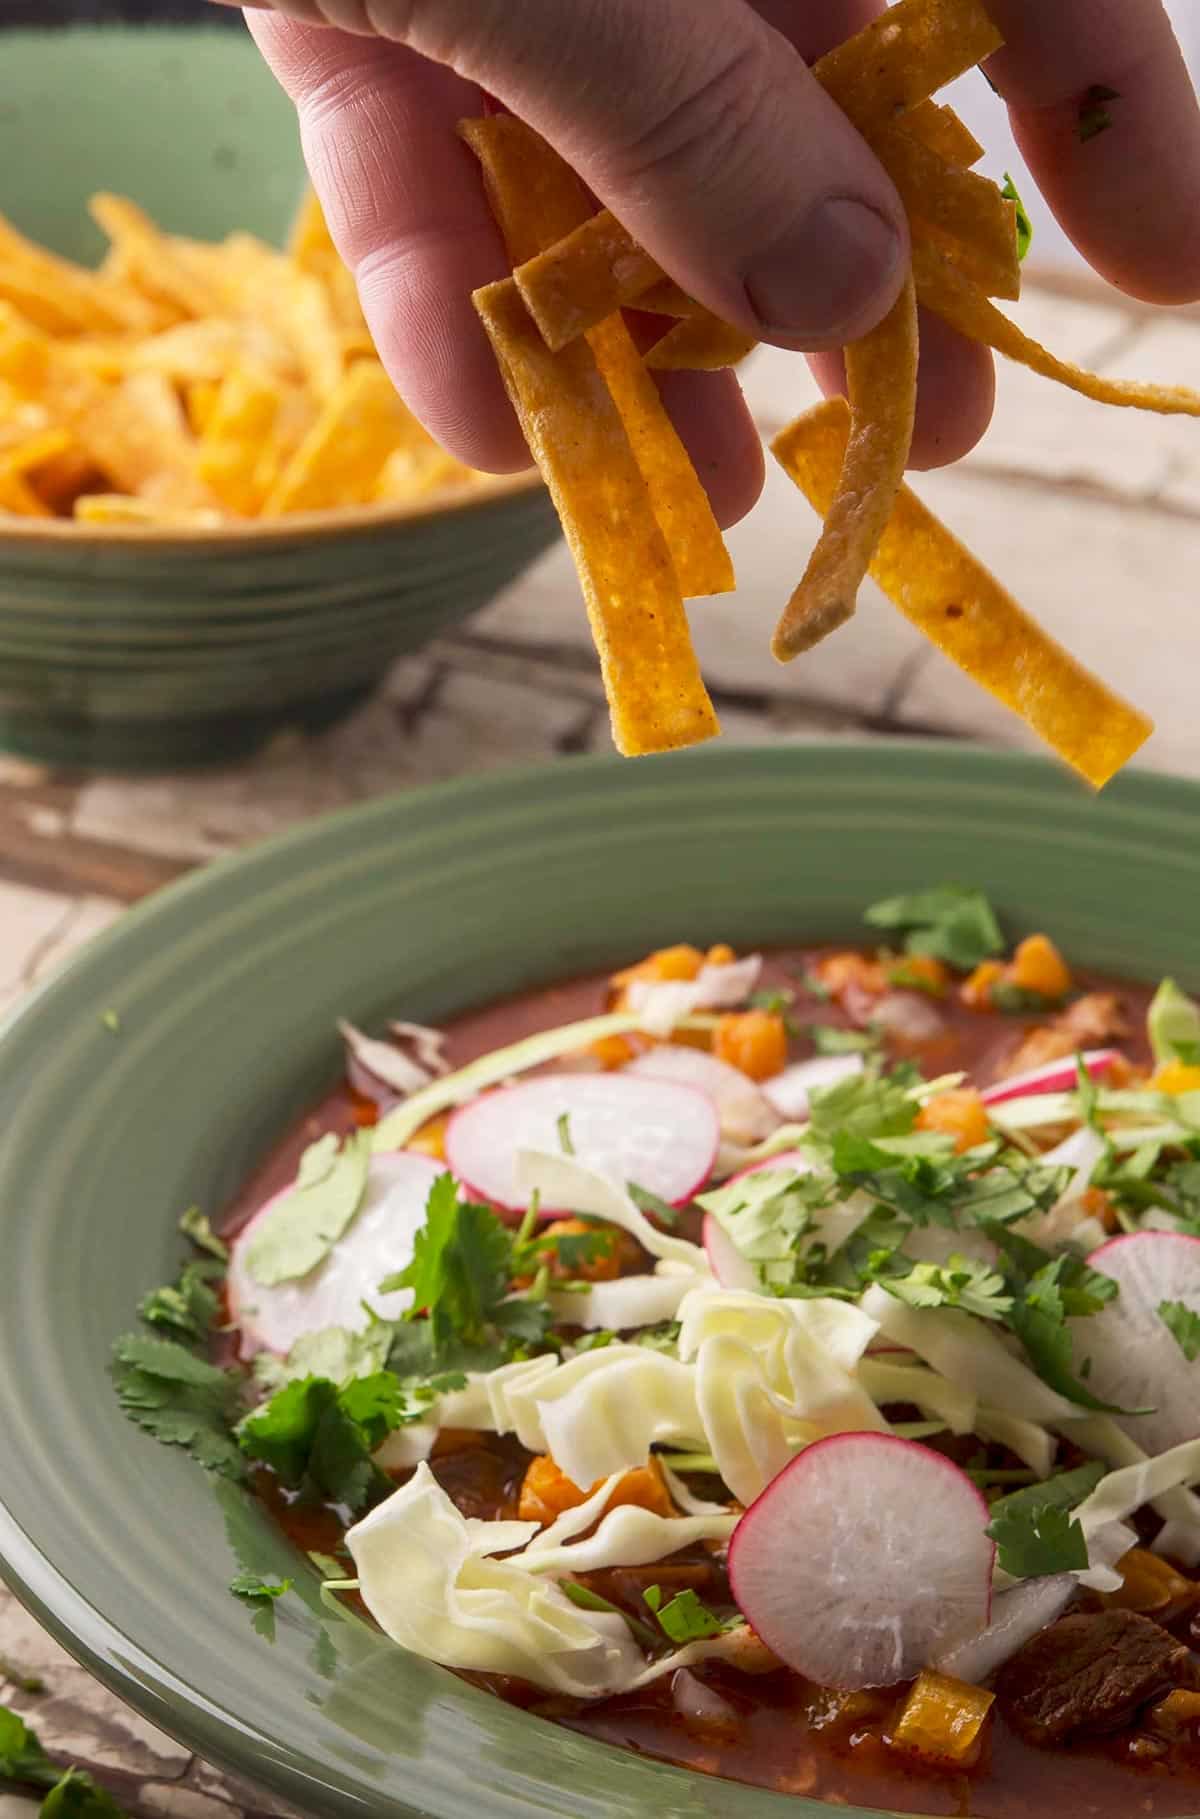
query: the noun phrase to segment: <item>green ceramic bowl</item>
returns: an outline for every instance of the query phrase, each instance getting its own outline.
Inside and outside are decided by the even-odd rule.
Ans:
[[[666,1768],[540,1723],[360,1630],[322,1616],[314,1574],[241,1491],[214,1489],[192,1463],[138,1434],[116,1409],[104,1363],[142,1293],[178,1267],[177,1214],[194,1201],[216,1213],[283,1126],[334,1079],[340,1060],[334,1017],[437,1019],[489,996],[611,962],[673,939],[767,943],[854,933],[865,902],[945,876],[978,882],[1016,926],[1049,927],[1077,960],[1120,973],[1199,975],[1200,788],[1149,776],[1125,777],[1096,800],[1048,764],[954,747],[870,744],[704,752],[629,766],[591,759],[420,792],[332,818],[198,875],[130,914],[17,1014],[0,1039],[0,1569],[33,1611],[120,1695],[203,1754],[320,1814],[515,1819],[827,1819],[831,1809]],[[283,1601],[273,1647],[226,1591],[237,1558],[254,1570],[297,1577],[302,1596]]]
[[[226,760],[253,750],[285,725],[318,730],[364,699],[394,658],[464,620],[521,571],[557,534],[553,511],[537,477],[523,476],[465,492],[455,489],[417,507],[346,511],[188,534],[0,518],[0,747],[49,762],[105,768],[144,769]],[[104,244],[85,209],[97,188],[133,195],[168,229],[208,239],[241,227],[279,244],[302,192],[303,175],[293,111],[243,33],[225,28],[111,28],[5,33],[0,68],[0,168],[6,173],[0,205],[20,229],[71,257],[93,261]]]

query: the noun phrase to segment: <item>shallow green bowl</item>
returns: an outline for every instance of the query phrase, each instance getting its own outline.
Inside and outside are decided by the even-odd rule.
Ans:
[[[526,567],[557,534],[553,511],[537,477],[523,476],[465,492],[453,489],[415,507],[343,511],[188,534],[0,518],[0,747],[49,762],[112,769],[143,769],[222,761],[253,751],[284,726],[320,729],[366,698],[393,660],[469,617]],[[281,243],[302,191],[303,172],[293,111],[244,34],[224,28],[111,28],[5,33],[0,66],[0,206],[21,230],[71,257],[93,262],[104,248],[85,206],[99,188],[132,195],[168,230],[215,240],[237,227]]]
[[[196,1466],[138,1434],[119,1414],[104,1372],[107,1356],[143,1291],[174,1274],[181,1254],[175,1219],[192,1202],[217,1213],[266,1146],[339,1072],[335,1017],[437,1019],[493,995],[615,961],[673,939],[767,943],[855,934],[863,905],[882,894],[953,876],[986,888],[1014,927],[1048,927],[1077,961],[1128,975],[1200,975],[1200,788],[1133,775],[1095,800],[1048,764],[954,747],[875,744],[702,752],[630,766],[590,759],[415,793],[332,818],[199,874],[130,914],[15,1016],[0,1039],[0,1570],[30,1607],[76,1655],[142,1712],[204,1754],[320,1814],[506,1819],[819,1819],[831,1809],[660,1766],[538,1722],[356,1628],[323,1617],[314,1574],[241,1491],[215,1491]],[[296,1576],[302,1593],[283,1602],[272,1647],[226,1591],[236,1557],[255,1571]]]

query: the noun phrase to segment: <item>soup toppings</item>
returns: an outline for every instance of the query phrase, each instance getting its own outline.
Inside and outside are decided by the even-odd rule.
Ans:
[[[440,1033],[402,1023],[385,1042],[343,1024],[349,1080],[251,1191],[227,1246],[195,1212],[186,1227],[202,1254],[140,1308],[145,1330],[117,1343],[116,1390],[132,1419],[225,1475],[250,1479],[321,1564],[328,1597],[358,1602],[394,1642],[558,1720],[697,1766],[795,1791],[925,1810],[1017,1813],[1033,1748],[1048,1796],[1115,1813],[1135,1771],[1141,1811],[1180,1812],[1200,1798],[1200,1689],[1191,1631],[1200,1600],[1200,1125],[1200,1009],[1170,980],[1151,994],[1075,975],[1048,935],[1034,932],[1010,949],[984,896],[949,885],[888,900],[866,913],[879,945],[762,956],[671,946],[612,976],[494,1008]],[[234,1587],[269,1613],[286,1587]]]

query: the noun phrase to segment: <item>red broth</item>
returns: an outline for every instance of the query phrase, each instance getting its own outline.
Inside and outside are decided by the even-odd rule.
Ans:
[[[1032,1812],[1072,1819],[1159,1819],[1200,1812],[1200,1736],[1169,1747],[1135,1729],[1050,1749],[1033,1748],[1014,1735],[994,1711],[982,1760],[970,1773],[945,1774],[916,1764],[890,1749],[887,1734],[903,1697],[898,1692],[857,1695],[846,1706],[788,1669],[753,1677],[719,1664],[698,1669],[697,1676],[723,1705],[703,1719],[680,1711],[687,1690],[667,1676],[640,1692],[588,1703],[552,1697],[523,1683],[484,1676],[463,1676],[544,1719],[644,1755],[711,1775],[840,1804],[858,1804],[913,1814],[970,1815],[974,1819],[1023,1819]],[[530,1034],[602,1011],[607,1000],[607,977],[591,977],[542,989],[465,1014],[448,1023],[447,1053],[456,1066]],[[979,1085],[998,1077],[1040,1018],[970,1011],[953,995],[935,1002],[943,1027],[935,1041],[889,1049],[918,1060],[927,1076],[962,1069]],[[432,1463],[436,1476],[465,1514],[484,1517],[513,1516],[528,1456],[511,1437],[442,1435]],[[301,1121],[246,1184],[225,1223],[234,1232],[267,1198],[292,1179],[301,1151],[324,1131],[346,1131],[374,1116],[368,1104],[342,1085]],[[763,985],[788,987],[797,995],[789,1013],[801,1031],[808,1024],[849,1026],[849,1018],[802,983],[826,949],[776,952],[767,962]],[[264,1477],[261,1491],[282,1525],[300,1547],[335,1553],[342,1533],[336,1512],[297,1508]],[[1118,992],[1129,1031],[1120,1044],[1135,1064],[1149,1062],[1143,1031],[1150,990],[1080,973],[1079,988]],[[792,1044],[796,1058],[812,1053],[812,1043],[800,1035]],[[661,1565],[646,1571],[647,1584],[665,1576]]]

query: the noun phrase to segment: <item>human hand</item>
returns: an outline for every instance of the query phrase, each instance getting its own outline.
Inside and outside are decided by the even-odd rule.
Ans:
[[[807,351],[826,391],[841,386],[840,346],[875,326],[897,295],[907,251],[907,221],[885,171],[805,66],[882,9],[871,0],[705,0],[702,31],[688,0],[400,0],[256,0],[250,30],[299,113],[305,156],[340,252],[354,271],[379,352],[408,405],[460,460],[499,472],[526,466],[529,460],[469,295],[508,270],[474,160],[455,136],[459,119],[482,111],[484,89],[540,131],[679,283],[711,308],[764,339]],[[1097,270],[1134,296],[1177,303],[1200,295],[1200,110],[1159,0],[988,0],[1007,44],[988,69],[1009,104],[1019,142],[1051,207]],[[753,505],[763,477],[758,439],[732,373],[661,375],[665,397],[723,522],[732,523]],[[911,465],[924,468],[955,460],[978,441],[992,412],[991,355],[923,314],[920,394]],[[1117,91],[1111,130],[1083,144],[1078,133],[1079,97],[1095,83]]]

